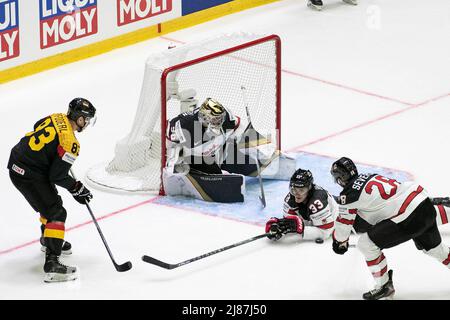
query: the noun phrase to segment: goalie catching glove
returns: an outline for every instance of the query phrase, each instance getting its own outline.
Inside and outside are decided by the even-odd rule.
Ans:
[[[304,228],[304,224],[302,219],[298,216],[292,215],[281,219],[273,217],[268,220],[265,227],[265,232],[270,233],[267,237],[270,239],[275,241],[280,239],[284,234],[291,233],[297,233],[303,235]]]
[[[85,204],[89,202],[93,197],[93,196],[89,190],[79,181],[78,180],[75,184],[74,188],[71,190],[69,190],[75,200],[81,204]]]

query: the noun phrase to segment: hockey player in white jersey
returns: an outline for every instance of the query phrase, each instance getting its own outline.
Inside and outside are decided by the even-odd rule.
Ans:
[[[334,228],[334,222],[337,215],[337,204],[333,197],[325,190],[314,184],[313,175],[309,170],[297,169],[290,179],[289,192],[285,198],[284,203],[284,217],[280,218],[272,217],[266,224],[266,233],[272,233],[268,238],[273,240],[277,240],[281,238],[283,234],[290,233],[298,233],[303,240],[314,240],[320,243],[325,239],[329,238]]]
[[[335,180],[343,189],[338,199],[339,213],[333,234],[333,250],[338,254],[344,254],[348,249],[348,241],[355,218],[359,216],[372,225],[367,232],[362,234],[359,238],[357,246],[364,256],[376,283],[376,288],[363,294],[363,299],[372,300],[386,298],[392,298],[395,292],[392,279],[393,271],[388,269],[387,260],[382,250],[393,247],[412,239],[418,249],[436,259],[450,269],[450,250],[448,246],[442,243],[436,220],[436,209],[433,205],[425,189],[420,185],[414,182],[407,182],[401,183],[393,179],[376,174],[358,174],[358,170],[351,159],[343,157],[332,164],[331,173]]]

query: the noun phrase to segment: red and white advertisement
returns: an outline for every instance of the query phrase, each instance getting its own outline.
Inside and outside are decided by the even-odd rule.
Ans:
[[[98,30],[98,15],[97,0],[40,0],[40,47],[43,49],[54,46],[84,37],[96,34]]]
[[[20,51],[19,50],[19,25],[18,4],[18,0],[2,0],[0,3],[0,61],[10,59],[18,56]]]
[[[166,13],[172,12],[173,8],[172,0],[117,0],[117,25],[120,26],[132,23],[137,21],[147,19],[159,15]]]

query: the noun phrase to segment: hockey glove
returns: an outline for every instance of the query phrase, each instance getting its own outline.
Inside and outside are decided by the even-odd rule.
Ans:
[[[266,222],[265,231],[266,233],[270,233],[267,237],[271,240],[275,241],[280,239],[283,235],[283,231],[281,227],[278,222],[280,221],[280,219],[273,217]]]
[[[301,235],[303,235],[304,227],[303,219],[298,216],[294,215],[289,215],[280,221],[284,231],[283,233],[297,233]]]
[[[342,242],[336,241],[338,240],[333,239],[332,247],[334,252],[337,254],[343,255],[348,249],[348,241]]]
[[[76,201],[80,203],[81,204],[85,204],[89,202],[93,197],[93,196],[89,190],[79,181],[77,181],[74,187],[70,192]]]

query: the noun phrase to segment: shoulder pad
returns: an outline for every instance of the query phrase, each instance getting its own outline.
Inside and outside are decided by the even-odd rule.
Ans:
[[[323,205],[325,208],[328,204],[328,192],[321,188],[322,187],[316,187],[314,184],[314,190],[308,201],[308,205],[315,202],[315,201],[320,200],[320,201]]]
[[[364,190],[364,187],[367,182],[370,178],[374,176],[374,174],[360,174],[353,182],[345,187],[342,191],[340,195],[337,199],[338,204],[343,205],[349,204],[358,201],[362,191]]]
[[[79,155],[80,147],[78,140],[77,140],[70,124],[69,120],[66,115],[61,113],[57,113],[50,116],[57,133],[60,147],[58,148],[58,152],[62,158],[63,157],[62,150],[65,153],[69,153],[76,158]]]

